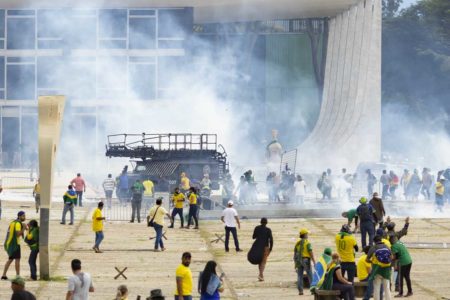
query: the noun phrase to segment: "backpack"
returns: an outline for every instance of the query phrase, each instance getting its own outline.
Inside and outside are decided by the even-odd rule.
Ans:
[[[363,204],[359,206],[357,210],[358,217],[360,218],[361,222],[368,221],[372,221],[373,219],[371,210],[368,204]]]
[[[379,263],[380,266],[382,267],[386,267],[390,266],[392,261],[391,258],[391,251],[386,247],[382,247],[384,248],[377,249],[374,254]]]

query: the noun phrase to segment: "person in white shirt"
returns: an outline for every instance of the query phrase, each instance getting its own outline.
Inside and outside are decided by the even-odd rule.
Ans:
[[[228,203],[227,208],[223,210],[221,220],[225,225],[225,251],[229,253],[229,242],[230,232],[232,233],[236,249],[236,252],[240,252],[243,250],[239,248],[239,243],[237,234],[236,223],[239,230],[240,228],[240,223],[237,211],[233,207],[234,202],[230,200]]]
[[[74,275],[68,278],[68,290],[66,296],[66,300],[89,300],[89,292],[94,292],[94,288],[92,282],[90,274],[81,271],[81,261],[77,259],[72,259],[71,265],[72,271]]]
[[[297,175],[297,179],[294,184],[295,191],[295,195],[296,203],[299,204],[299,203],[303,204],[304,198],[306,194],[306,184],[305,182],[300,175]]]
[[[103,189],[104,189],[107,206],[109,208],[111,208],[112,204],[112,198],[113,192],[116,186],[116,183],[114,179],[112,179],[112,175],[110,174],[109,173],[107,179],[104,180],[103,185]]]

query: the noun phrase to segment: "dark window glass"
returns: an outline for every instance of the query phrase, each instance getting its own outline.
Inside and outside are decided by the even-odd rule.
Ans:
[[[125,38],[127,35],[127,10],[111,9],[99,10],[99,34],[100,38]]]
[[[133,98],[141,99],[145,100],[150,99],[155,99],[156,95],[156,91],[155,74],[155,65],[147,64],[129,64],[129,95]]]
[[[7,49],[35,49],[35,18],[8,18],[7,23]]]
[[[62,82],[65,73],[63,69],[63,62],[61,57],[37,57],[37,88],[48,88],[53,89],[62,87]]]
[[[0,38],[4,38],[5,36],[5,10],[0,10]]]
[[[156,23],[154,18],[130,18],[129,23],[130,21],[129,38],[129,49],[151,49],[155,48],[155,35],[156,31],[155,27]]]
[[[66,20],[66,16],[62,10],[58,10],[42,9],[43,10],[38,10],[37,15],[37,32],[38,38],[60,38],[63,36],[63,32],[65,25],[60,21]]]
[[[5,45],[5,41],[4,40],[0,40],[0,49],[4,49]]]
[[[5,91],[4,90],[0,90],[0,99],[5,99]]]
[[[97,21],[95,17],[89,16],[72,16],[71,26],[68,30],[68,37],[70,45],[75,49],[95,49],[97,40]]]
[[[12,100],[35,100],[35,64],[15,65],[11,65],[11,64],[7,66],[7,78],[6,82],[7,90],[7,99]]]
[[[192,32],[193,22],[193,18],[192,9],[187,8],[185,9],[162,9],[158,10],[158,38],[166,38],[175,37],[184,38],[188,32]]]
[[[35,11],[33,10],[8,10],[8,16],[33,16],[35,15]]]
[[[0,88],[5,88],[5,57],[0,57]]]
[[[126,49],[126,40],[103,40],[99,41],[99,48],[102,49]]]

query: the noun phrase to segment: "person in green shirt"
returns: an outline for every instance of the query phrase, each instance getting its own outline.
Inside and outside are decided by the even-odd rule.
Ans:
[[[395,260],[398,260],[400,281],[399,284],[399,294],[394,297],[399,297],[403,296],[403,281],[405,278],[408,291],[405,297],[408,297],[413,295],[411,283],[410,275],[412,264],[412,259],[407,248],[402,242],[395,239],[396,238],[391,238],[391,244],[392,242],[391,250]]]
[[[37,269],[36,262],[39,251],[39,229],[38,222],[35,220],[31,220],[28,225],[28,233],[25,237],[25,241],[29,246],[31,251],[30,254],[28,262],[29,262],[31,277],[32,280],[37,280]]]
[[[345,212],[342,212],[342,216],[343,218],[347,218],[348,222],[347,224],[350,226],[351,226],[353,219],[355,223],[355,228],[353,232],[354,233],[356,233],[358,228],[358,217],[356,209],[351,209]]]

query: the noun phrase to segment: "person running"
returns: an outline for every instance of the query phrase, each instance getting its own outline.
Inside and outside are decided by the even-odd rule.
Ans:
[[[33,196],[35,200],[36,213],[40,212],[39,211],[40,205],[40,194],[41,188],[40,183],[40,179],[38,179],[36,184],[35,185],[33,189]]]
[[[348,281],[352,283],[354,282],[354,278],[356,275],[355,252],[356,251],[357,253],[358,249],[357,243],[355,237],[351,233],[350,227],[346,224],[344,224],[341,229],[339,233],[335,237],[336,248],[341,259],[341,264],[340,264],[342,271],[342,275],[345,276],[347,272]]]
[[[374,238],[375,245],[371,246],[366,258],[366,261],[372,263],[372,272],[370,273],[369,280],[373,280],[374,291],[373,295],[375,300],[380,300],[380,295],[381,287],[383,287],[384,295],[387,300],[391,299],[390,286],[392,254],[390,249],[384,244],[380,235],[376,235]]]
[[[363,197],[359,199],[360,204],[357,208],[357,214],[360,220],[361,242],[363,248],[366,246],[367,242],[366,238],[369,237],[369,245],[373,245],[373,238],[375,234],[375,230],[374,223],[375,225],[374,211],[373,207],[367,203],[367,198]]]
[[[189,198],[189,209],[188,222],[186,228],[189,229],[191,224],[192,218],[194,219],[195,225],[194,229],[198,229],[199,228],[198,223],[198,210],[199,208],[197,204],[197,196],[195,187],[191,187],[190,186],[188,200]]]
[[[81,208],[83,206],[82,204],[83,192],[86,192],[86,185],[84,179],[82,178],[80,173],[78,173],[76,178],[72,179],[72,180],[70,183],[71,185],[75,187],[76,194],[77,196],[78,204]],[[75,205],[77,205],[77,202],[75,202]]]
[[[148,222],[151,227],[151,221],[156,234],[154,250],[159,252],[158,247],[160,247],[162,252],[166,249],[164,246],[162,238],[164,223],[164,216],[167,216],[172,223],[173,223],[172,217],[169,214],[165,208],[161,206],[162,204],[163,198],[159,197],[156,201],[154,206],[151,208],[147,217]]]
[[[267,227],[268,219],[263,217],[260,222],[260,225],[255,227],[253,235],[254,242],[252,248],[255,252],[261,259],[258,264],[259,266],[259,270],[258,281],[264,281],[264,272],[265,266],[267,262],[268,257],[272,250],[273,246],[273,238],[271,229]]]
[[[20,275],[20,264],[21,254],[20,241],[24,236],[25,227],[22,223],[26,220],[25,211],[19,211],[17,215],[17,219],[11,222],[8,228],[5,242],[4,247],[8,255],[8,259],[4,267],[3,276],[2,274],[1,280],[8,280],[7,272],[12,262],[15,261],[15,265],[16,275]]]
[[[400,241],[392,239],[392,253],[394,256],[394,260],[398,261],[398,264],[400,269],[399,292],[395,297],[403,297],[403,281],[405,278],[408,291],[405,297],[409,297],[413,295],[412,287],[411,282],[410,275],[412,264],[412,259],[406,246]]]
[[[132,206],[132,214],[131,218],[130,223],[134,223],[135,217],[136,216],[139,224],[141,222],[140,218],[140,214],[142,202],[142,197],[143,193],[145,190],[145,188],[138,178],[133,185],[131,189],[132,189],[132,198],[131,202]]]
[[[342,212],[342,216],[343,218],[347,218],[348,222],[347,224],[350,226],[351,226],[353,219],[355,224],[355,230],[354,228],[353,233],[356,233],[358,228],[358,216],[356,210],[357,209],[351,209],[345,212]]]
[[[107,206],[110,209],[112,206],[112,198],[113,192],[116,186],[116,183],[114,179],[112,179],[112,174],[108,174],[107,178],[104,180],[102,185],[105,193],[105,195]]]
[[[71,267],[73,275],[68,278],[68,290],[66,296],[66,300],[89,300],[89,293],[94,292],[94,288],[90,274],[81,270],[81,261],[78,259],[73,259],[71,262]]]
[[[70,221],[69,225],[73,225],[74,221],[74,208],[77,202],[77,195],[75,191],[73,190],[73,186],[69,185],[67,190],[63,197],[64,202],[64,206],[62,215],[62,219],[60,224],[64,225],[66,222],[66,216],[67,212],[70,212]]]
[[[142,183],[145,189],[143,196],[144,209],[147,210],[153,205],[154,197],[154,185],[153,181],[150,180],[150,178],[148,178]]]
[[[296,244],[294,248],[294,258],[295,268],[297,272],[297,286],[299,293],[299,295],[303,295],[303,274],[306,272],[310,285],[312,282],[312,266],[315,265],[315,261],[311,243],[309,242],[308,237],[309,232],[306,228],[302,228],[299,233],[300,235],[300,240]]]
[[[25,279],[20,276],[16,276],[15,278],[11,280],[11,288],[13,292],[11,299],[12,300],[36,300],[36,297],[31,293],[30,292],[25,290]]]
[[[189,266],[191,262],[191,252],[184,252],[182,255],[182,263],[177,267],[176,272],[176,281],[175,300],[192,300],[192,295],[193,283],[192,274]]]
[[[181,224],[180,228],[183,228],[184,221],[183,214],[183,208],[185,200],[185,195],[182,193],[180,193],[180,189],[178,187],[174,189],[174,193],[172,196],[173,205],[174,207],[171,214],[171,218],[172,222],[169,228],[174,228],[174,223],[176,214],[177,215],[179,215],[180,220]]]
[[[239,243],[237,233],[236,224],[239,229],[240,229],[240,223],[237,211],[233,207],[234,204],[233,201],[228,201],[227,208],[224,209],[222,213],[221,221],[225,224],[225,251],[229,253],[229,242],[230,232],[233,236],[233,239],[235,244],[236,252],[242,252],[242,251],[239,246]]]
[[[37,267],[36,262],[39,251],[39,229],[38,222],[35,220],[31,220],[28,225],[28,233],[25,237],[25,241],[29,246],[31,251],[30,254],[28,262],[29,263],[31,276],[30,276],[32,280],[37,280]]]
[[[220,295],[224,290],[223,284],[222,280],[223,274],[219,277],[216,272],[216,267],[217,265],[215,261],[208,261],[203,271],[199,273],[198,287],[198,291],[200,295],[200,300],[220,300]]]
[[[102,253],[102,252],[99,248],[100,244],[104,238],[103,230],[103,226],[104,226],[103,222],[106,218],[102,216],[102,210],[104,206],[104,202],[99,202],[97,207],[94,211],[92,215],[92,228],[95,233],[95,243],[92,249],[97,253]]]

